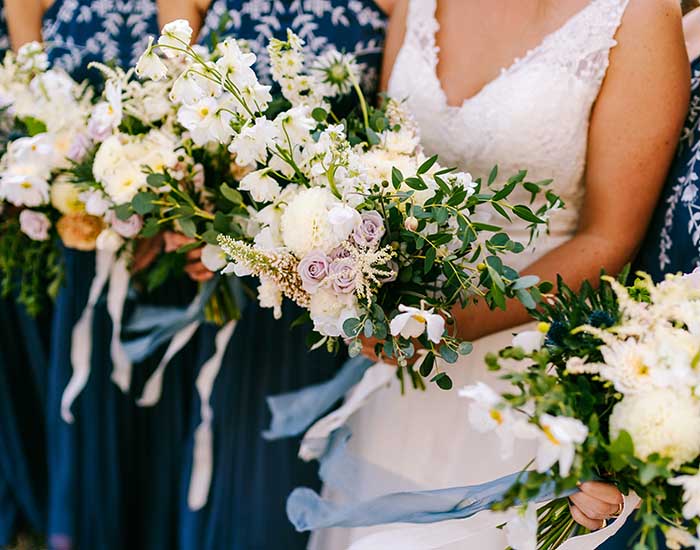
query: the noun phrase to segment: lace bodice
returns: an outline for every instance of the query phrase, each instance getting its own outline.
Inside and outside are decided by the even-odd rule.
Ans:
[[[590,114],[608,68],[610,50],[616,43],[614,38],[629,0],[594,0],[524,56],[517,59],[479,92],[460,106],[450,106],[437,75],[438,51],[435,37],[439,26],[436,16],[437,0],[410,0],[404,43],[397,57],[389,85],[389,93],[393,98],[405,99],[421,130],[423,145],[429,154],[439,153],[444,164],[470,171],[476,177],[486,177],[497,163],[502,175],[509,176],[527,168],[530,181],[553,179],[553,189],[562,199],[567,207],[552,216],[549,236],[540,239],[533,254],[514,258],[511,263],[520,269],[571,237],[576,229],[584,192],[584,176]],[[527,239],[526,222],[515,221],[507,229],[514,238]],[[523,188],[512,200],[527,203],[529,195]]]

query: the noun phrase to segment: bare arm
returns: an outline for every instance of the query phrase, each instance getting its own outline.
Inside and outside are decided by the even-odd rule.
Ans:
[[[375,0],[376,5],[387,15],[391,15],[396,4],[398,0]]]
[[[45,6],[41,0],[5,0],[5,9],[10,39],[12,47],[15,51],[24,44],[33,41],[41,41],[41,29],[42,17],[45,10]]]
[[[645,232],[672,159],[689,101],[689,67],[683,37],[679,4],[674,0],[633,0],[628,9],[618,36],[619,45],[612,50],[610,68],[592,115],[589,137],[585,198],[578,232],[570,241],[549,253],[524,271],[553,282],[560,273],[571,288],[578,288],[584,280],[596,280],[601,268],[615,274],[633,258]],[[506,311],[488,311],[484,304],[455,310],[461,337],[471,340],[527,322],[530,316],[517,302],[511,302]]]
[[[396,58],[402,46],[405,35],[405,24],[407,16],[408,4],[408,0],[396,0],[387,28],[380,87],[381,90],[386,91]]]

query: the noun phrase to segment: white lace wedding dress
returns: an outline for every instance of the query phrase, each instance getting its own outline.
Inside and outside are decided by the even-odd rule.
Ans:
[[[511,266],[522,269],[572,237],[576,230],[584,192],[584,177],[590,115],[608,68],[610,51],[629,0],[594,0],[564,24],[459,107],[449,105],[436,72],[439,52],[434,39],[439,26],[435,14],[437,0],[411,0],[408,14],[406,35],[390,79],[389,92],[393,98],[404,98],[419,125],[427,154],[439,153],[443,165],[455,166],[485,178],[496,163],[505,177],[527,168],[530,181],[553,178],[553,190],[565,201],[566,209],[552,215],[550,234],[540,238],[534,250],[509,258]],[[349,450],[375,464],[415,481],[419,487],[432,489],[481,483],[522,469],[535,454],[529,444],[520,445],[511,460],[501,461],[497,436],[476,432],[468,423],[466,401],[431,384],[426,392],[410,391],[402,396],[397,382],[373,395],[369,403],[350,420],[353,435]],[[508,546],[500,529],[487,529],[476,538],[443,545],[455,537],[437,535],[451,526],[443,524],[429,527],[399,526],[405,542],[371,547],[401,550],[408,548],[461,548],[479,550],[502,550]],[[509,345],[516,328],[476,341],[473,353],[448,370],[456,388],[482,380],[498,388],[502,383],[484,367],[483,355]],[[310,548],[317,550],[341,550],[368,534],[397,529],[394,525],[377,528],[351,529],[329,529],[314,534]],[[505,228],[513,238],[528,242],[526,223],[516,220]],[[473,527],[493,524],[486,512],[469,521]],[[530,194],[521,189],[512,200],[527,203]],[[445,522],[459,527],[466,522]],[[359,496],[365,488],[357,487]]]

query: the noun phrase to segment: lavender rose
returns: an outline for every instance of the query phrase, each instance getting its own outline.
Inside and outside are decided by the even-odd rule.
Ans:
[[[125,220],[122,220],[112,213],[109,217],[109,222],[113,230],[122,237],[129,239],[136,237],[143,227],[143,220],[138,214],[134,214]]]
[[[347,258],[333,261],[329,268],[329,277],[331,278],[335,292],[342,294],[349,294],[355,291],[358,274],[354,260]]]
[[[328,257],[332,260],[336,260],[348,258],[352,255],[350,251],[346,246],[341,245],[332,250]]]
[[[67,153],[67,159],[77,162],[81,162],[85,157],[91,145],[91,140],[85,133],[79,133],[74,138]]]
[[[316,250],[308,253],[301,261],[298,266],[298,272],[302,280],[304,290],[311,294],[315,293],[321,283],[329,273],[329,258],[321,251]]]
[[[361,213],[361,221],[355,228],[353,232],[353,239],[358,246],[369,248],[377,248],[385,232],[384,221],[381,215],[376,211],[370,211]]]
[[[45,241],[49,239],[49,230],[51,226],[51,223],[48,217],[42,213],[30,210],[24,210],[20,213],[19,218],[21,231],[31,239],[37,241]]]

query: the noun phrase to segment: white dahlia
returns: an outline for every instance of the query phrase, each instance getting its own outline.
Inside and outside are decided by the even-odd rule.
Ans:
[[[328,253],[341,244],[341,240],[337,237],[328,214],[335,207],[343,204],[333,196],[330,191],[324,188],[309,188],[301,191],[290,201],[281,218],[281,229],[283,242],[298,258],[302,258],[313,250],[320,250]]]
[[[610,420],[611,437],[615,439],[622,430],[628,431],[634,443],[635,455],[642,460],[655,453],[671,459],[670,467],[674,469],[687,462],[694,460],[700,453],[700,404],[697,399],[687,394],[683,394],[670,389],[654,389],[647,392],[629,395],[614,407]]]

